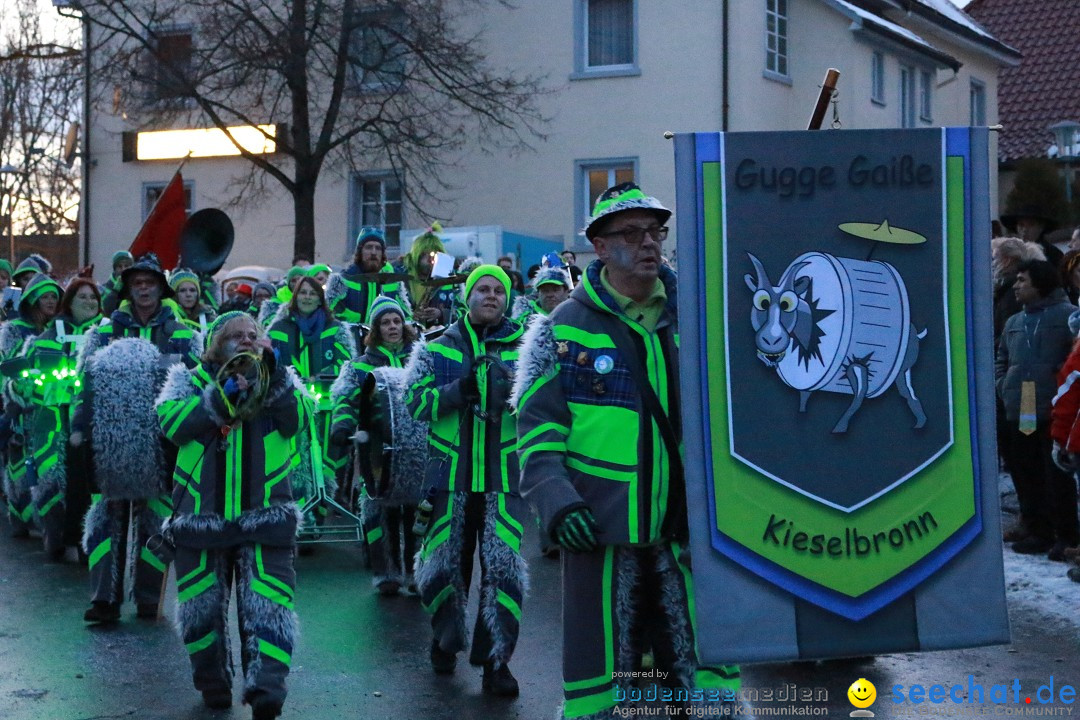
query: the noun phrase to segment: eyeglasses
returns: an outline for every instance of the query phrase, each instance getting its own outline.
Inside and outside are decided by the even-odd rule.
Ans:
[[[638,245],[642,243],[647,235],[655,241],[661,243],[665,241],[668,235],[669,229],[667,226],[655,226],[644,227],[631,225],[615,230],[598,234],[599,237],[622,237],[629,245]]]

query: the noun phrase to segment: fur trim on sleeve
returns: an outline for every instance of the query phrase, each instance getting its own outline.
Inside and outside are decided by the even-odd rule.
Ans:
[[[99,330],[112,323],[108,318],[104,318],[96,325],[86,330],[86,338],[78,354],[76,365],[76,371],[79,375],[85,372],[87,363],[93,354],[106,344],[105,338]]]
[[[198,330],[193,330],[190,346],[190,352],[192,356],[198,360],[201,360],[203,356],[205,347],[205,338],[204,333]]]
[[[339,326],[335,338],[336,342],[340,343],[346,348],[349,357],[346,362],[350,362],[358,359],[356,343],[349,323],[338,321]]]
[[[289,317],[290,309],[289,303],[281,303],[280,307],[278,307],[273,316],[271,326],[281,321],[285,320]]]
[[[257,317],[257,321],[260,326],[266,327],[271,320],[275,317],[279,308],[286,304],[273,299],[268,299],[263,301]]]
[[[523,395],[539,377],[554,371],[557,360],[557,347],[553,332],[553,323],[549,317],[537,314],[530,318],[527,330],[521,343],[510,401],[511,406],[515,413]]]
[[[338,376],[331,387],[331,393],[332,403],[335,405],[343,398],[350,396],[357,390],[365,374],[365,373],[354,366],[354,362],[348,362],[342,365]]]
[[[155,407],[167,401],[184,399],[190,397],[198,392],[191,373],[189,369],[180,362],[171,366],[167,372],[166,379],[155,401]]]
[[[22,340],[17,329],[13,323],[9,322],[0,326],[0,356],[7,357],[14,356],[16,349]]]
[[[346,294],[348,289],[340,273],[332,273],[328,278],[325,290],[325,297],[327,306],[332,307],[342,297]]]
[[[532,309],[531,304],[531,298],[527,295],[519,295],[514,301],[514,303],[511,309],[511,318],[517,320],[521,318],[522,316],[530,313]]]
[[[424,377],[434,372],[434,362],[432,354],[424,340],[418,340],[414,345],[408,362],[405,367],[404,385],[406,390]]]
[[[264,406],[272,405],[278,401],[286,392],[293,391],[298,391],[302,394],[311,397],[301,381],[299,376],[293,367],[287,365],[283,382],[273,384],[269,387],[264,402]]]

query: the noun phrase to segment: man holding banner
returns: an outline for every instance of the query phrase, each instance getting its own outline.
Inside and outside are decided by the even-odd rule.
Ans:
[[[660,254],[671,212],[630,182],[607,189],[599,198],[585,231],[600,258],[588,267],[569,300],[531,324],[522,349],[512,403],[517,408],[522,493],[539,511],[545,530],[565,549],[563,568],[564,718],[615,718],[623,701],[640,699],[638,682],[646,677],[657,684],[644,689],[644,699],[656,698],[682,711],[688,698],[694,705],[731,701],[740,684],[738,666],[703,667],[696,656],[678,392],[677,289],[675,273],[661,263]],[[652,650],[656,669],[642,672],[642,655]]]

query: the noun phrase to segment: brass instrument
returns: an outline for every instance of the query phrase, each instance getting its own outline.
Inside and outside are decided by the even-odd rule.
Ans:
[[[254,417],[262,407],[268,390],[270,376],[272,369],[268,367],[261,353],[243,352],[236,354],[223,364],[216,374],[215,382],[231,421],[243,422]],[[229,400],[224,386],[228,379],[235,375],[243,376],[247,381],[249,387],[240,394],[235,405]]]
[[[178,267],[185,267],[197,273],[212,275],[218,272],[224,264],[232,248],[234,240],[234,227],[227,215],[223,211],[213,208],[207,208],[196,212],[187,220],[181,233],[179,244],[180,259]]]

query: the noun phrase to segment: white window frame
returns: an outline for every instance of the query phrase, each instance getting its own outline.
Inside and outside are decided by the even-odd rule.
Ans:
[[[405,212],[404,181],[392,171],[382,171],[378,172],[358,172],[351,175],[349,190],[349,214],[347,232],[345,258],[351,258],[354,252],[354,245],[356,237],[362,227],[367,226],[378,227],[387,237],[387,247],[400,247],[400,233],[405,227]],[[378,203],[380,223],[365,223],[363,216],[364,204],[362,195],[363,184],[368,182],[378,182],[380,186],[380,197]],[[389,179],[396,182],[399,189],[399,198],[396,202],[400,207],[399,223],[389,227],[396,228],[398,236],[396,240],[387,234],[387,205],[394,203],[386,201],[386,184]]]
[[[874,104],[886,106],[886,92],[885,87],[886,83],[885,70],[885,56],[883,52],[875,50],[872,54],[871,65],[871,100]]]
[[[170,180],[156,182],[143,182],[141,188],[141,209],[142,222],[145,222],[154,206],[157,198],[152,201],[149,196],[149,192],[153,190],[158,191],[158,197],[167,187]],[[194,209],[194,199],[195,195],[194,188],[195,184],[194,180],[183,180],[183,187],[185,195],[185,209],[189,217]]]
[[[639,58],[639,0],[628,0],[632,5],[632,31],[631,43],[632,61],[629,63],[593,66],[589,65],[588,27],[589,5],[590,0],[574,0],[574,70],[570,76],[571,80],[640,75]]]
[[[764,76],[790,84],[791,78],[790,55],[790,18],[789,13],[791,0],[765,0],[765,32],[764,41],[765,57]]]
[[[901,64],[899,74],[899,125],[903,128],[915,127],[917,98],[916,79],[918,73],[914,66]]]
[[[933,98],[935,82],[935,75],[933,71],[924,69],[919,71],[918,91],[919,107],[919,119],[926,123],[933,123]]]
[[[592,201],[589,190],[588,174],[593,171],[606,169],[609,174],[607,188],[615,185],[615,171],[628,169],[633,173],[634,182],[638,182],[639,177],[639,161],[637,156],[620,157],[580,159],[574,161],[574,183],[576,200],[575,205],[575,222],[578,229],[584,228],[585,223],[592,213]]]
[[[971,78],[969,90],[969,107],[970,123],[972,127],[985,126],[987,123],[987,88],[985,83],[975,78]]]

